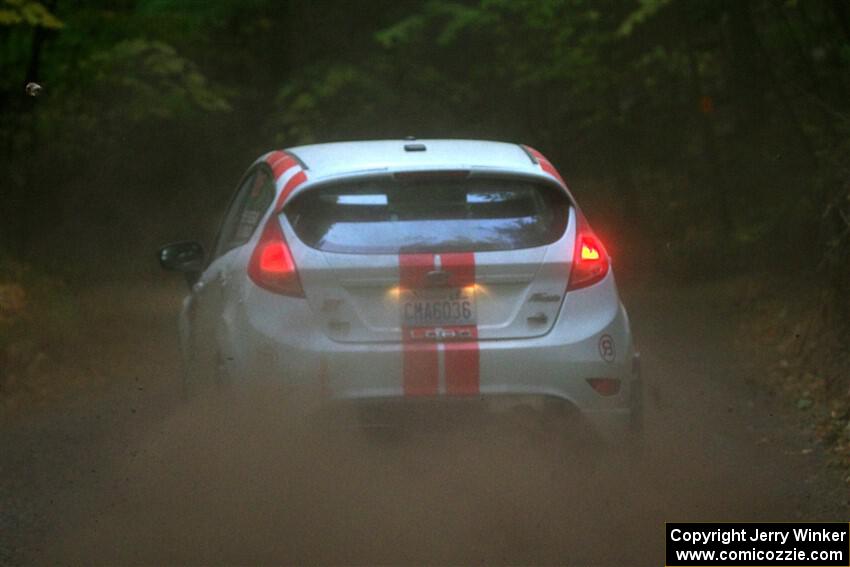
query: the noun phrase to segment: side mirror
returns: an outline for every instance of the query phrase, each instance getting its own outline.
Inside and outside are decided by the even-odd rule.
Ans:
[[[190,285],[196,280],[204,267],[205,253],[202,245],[195,241],[183,241],[174,243],[161,247],[158,253],[158,257],[160,265],[164,270],[181,272],[185,274]]]

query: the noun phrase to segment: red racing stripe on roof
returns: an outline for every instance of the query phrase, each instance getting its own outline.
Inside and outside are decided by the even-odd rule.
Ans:
[[[294,166],[297,166],[298,164],[296,160],[290,156],[286,155],[283,158],[276,160],[274,164],[270,164],[272,168],[273,173],[275,180],[278,180],[285,171]]]
[[[289,195],[301,184],[306,180],[306,175],[304,171],[299,169],[299,171],[288,180],[282,189],[276,204],[276,210],[281,211]]]
[[[273,176],[276,183],[286,172],[293,168],[297,168],[296,172],[290,177],[282,189],[275,206],[275,211],[280,211],[287,198],[297,186],[306,181],[306,175],[297,159],[293,156],[283,151],[276,150],[269,153],[264,160],[272,170]]]
[[[542,169],[554,177],[564,186],[565,182],[559,173],[549,160],[539,151],[529,146],[523,145],[522,147],[530,154],[541,168]]]
[[[266,156],[264,161],[270,166],[273,172],[275,180],[277,180],[283,172],[295,162],[294,159],[283,151],[273,151]]]

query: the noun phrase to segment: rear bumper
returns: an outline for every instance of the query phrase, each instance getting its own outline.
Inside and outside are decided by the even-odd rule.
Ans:
[[[617,436],[633,427],[634,416],[639,414],[639,367],[636,363],[627,314],[613,292],[614,309],[596,309],[590,319],[563,313],[552,332],[542,337],[511,340],[482,340],[470,346],[476,352],[463,354],[476,360],[477,375],[474,389],[461,395],[453,394],[447,381],[446,362],[447,343],[429,343],[436,352],[436,390],[422,399],[448,401],[462,398],[485,401],[523,398],[560,400],[581,413],[595,430],[606,436]],[[403,343],[345,343],[333,341],[317,328],[305,302],[295,299],[283,302],[276,296],[266,312],[234,318],[227,358],[230,374],[249,381],[261,377],[296,386],[314,387],[327,402],[365,402],[409,400],[416,397],[405,387],[411,367]],[[620,390],[612,395],[600,395],[587,381],[591,378],[605,378],[619,380]],[[614,356],[603,356],[602,340],[610,341]],[[579,310],[586,309],[587,300],[577,296],[573,301]],[[563,311],[571,309],[568,295]],[[284,332],[286,328],[298,328],[298,332]]]

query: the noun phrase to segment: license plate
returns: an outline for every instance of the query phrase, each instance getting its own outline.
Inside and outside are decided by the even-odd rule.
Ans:
[[[476,306],[473,288],[425,288],[427,289],[409,290],[402,293],[401,300],[401,313],[402,325],[408,327],[421,327],[425,326],[436,327],[474,325],[476,321]]]

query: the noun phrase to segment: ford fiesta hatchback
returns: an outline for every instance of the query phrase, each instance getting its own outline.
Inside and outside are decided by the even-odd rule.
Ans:
[[[293,385],[317,386],[328,401],[374,402],[456,398],[501,404],[508,400],[548,401],[579,412],[594,428],[607,435],[622,435],[640,422],[640,374],[626,312],[618,296],[609,258],[554,166],[536,150],[522,145],[481,141],[410,139],[332,143],[302,146],[263,155],[247,170],[226,212],[218,235],[209,255],[196,241],[177,242],[159,250],[163,268],[184,272],[192,287],[180,315],[180,334],[189,382],[219,374],[237,382],[263,377]]]

